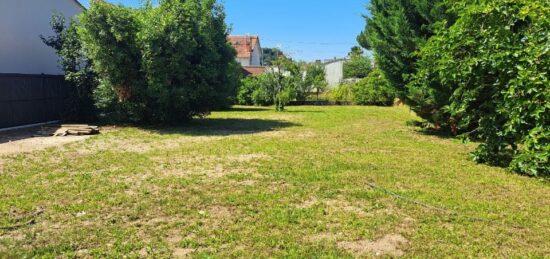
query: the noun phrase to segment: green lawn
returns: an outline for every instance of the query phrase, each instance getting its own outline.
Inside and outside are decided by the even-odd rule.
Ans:
[[[368,257],[377,255],[415,257],[550,257],[550,185],[547,181],[510,174],[505,169],[476,164],[469,160],[469,152],[476,146],[451,139],[423,134],[406,122],[419,120],[406,108],[350,107],[291,107],[283,114],[261,108],[236,107],[233,111],[215,113],[184,128],[121,128],[78,143],[22,155],[3,157],[0,164],[0,257],[119,257],[125,255],[132,257]]]

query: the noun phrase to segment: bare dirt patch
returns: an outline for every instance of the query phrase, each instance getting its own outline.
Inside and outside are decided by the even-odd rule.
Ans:
[[[180,237],[182,236],[177,235],[173,235],[169,236],[166,240],[168,244],[172,250],[172,256],[175,258],[188,258],[193,251],[194,253],[194,249],[188,248],[183,248],[179,247],[179,243],[184,239]]]
[[[0,144],[0,155],[8,155],[22,153],[30,152],[47,148],[51,147],[60,146],[70,143],[84,140],[92,136],[76,136],[54,137],[36,137],[28,136],[30,137],[13,141],[10,141]]]
[[[338,237],[338,235],[331,233],[321,233],[314,235],[307,238],[308,241],[313,242],[329,241],[333,242],[337,241]]]
[[[271,157],[265,154],[259,153],[255,154],[245,154],[234,156],[227,157],[229,158],[227,159],[231,161],[242,162],[252,162],[260,160],[266,160],[271,159]]]
[[[348,213],[352,213],[362,217],[367,216],[367,213],[360,207],[347,201],[342,198],[337,198],[339,199],[333,199],[325,201],[324,203],[329,209],[338,211],[342,211]]]
[[[399,234],[388,234],[381,238],[374,241],[365,240],[351,241],[343,241],[337,243],[340,248],[347,250],[357,256],[371,255],[382,256],[392,256],[397,257],[405,255],[404,249],[408,246],[409,242],[406,238]]]
[[[59,137],[48,136],[55,132],[56,126],[53,127],[34,127],[0,132],[0,155],[7,155],[30,152],[51,147],[62,146],[66,144],[87,139],[92,136],[88,135],[74,136],[75,135]],[[103,133],[103,128],[101,128],[101,129]]]
[[[311,208],[319,203],[317,199],[318,198],[312,197],[297,205],[296,208],[303,209]]]

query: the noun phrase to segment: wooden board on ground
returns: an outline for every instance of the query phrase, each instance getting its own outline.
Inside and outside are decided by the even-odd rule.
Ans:
[[[98,126],[94,126],[82,124],[64,124],[52,135],[57,136],[78,135],[90,135],[99,134],[100,131]]]

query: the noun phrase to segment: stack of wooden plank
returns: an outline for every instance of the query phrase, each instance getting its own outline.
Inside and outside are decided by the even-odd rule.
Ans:
[[[79,135],[90,135],[99,134],[100,131],[98,126],[94,126],[83,124],[63,124],[59,129],[55,131],[54,136],[58,136]]]

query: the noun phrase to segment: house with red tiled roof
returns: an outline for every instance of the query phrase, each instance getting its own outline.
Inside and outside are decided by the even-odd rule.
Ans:
[[[228,37],[228,40],[236,50],[237,54],[236,60],[244,67],[259,67],[263,66],[262,58],[263,54],[260,42],[259,36],[232,36],[234,35]]]
[[[246,67],[242,67],[242,71],[244,76],[257,76],[262,74],[266,72],[266,67],[264,66],[248,66]]]

